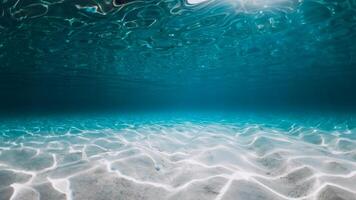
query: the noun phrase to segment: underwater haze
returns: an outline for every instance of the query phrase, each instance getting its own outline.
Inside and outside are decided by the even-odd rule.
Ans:
[[[0,0],[0,200],[356,200],[356,0]]]
[[[218,0],[210,1],[194,0],[190,1],[176,0],[147,0],[141,1],[123,0],[2,0],[0,6],[0,60],[1,106],[7,108],[32,108],[55,107],[61,109],[65,107],[89,107],[93,108],[114,107],[126,108],[172,106],[215,107],[223,104],[232,107],[306,106],[317,107],[355,107],[356,101],[355,89],[356,81],[356,30],[356,2],[352,0],[299,0]]]

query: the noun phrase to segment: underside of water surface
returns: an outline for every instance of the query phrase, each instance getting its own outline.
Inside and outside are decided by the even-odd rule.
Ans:
[[[291,200],[356,200],[356,0],[0,0],[0,200]]]

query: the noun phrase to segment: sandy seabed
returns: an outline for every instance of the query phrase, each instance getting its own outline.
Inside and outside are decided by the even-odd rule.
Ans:
[[[247,122],[231,123],[224,121],[208,121],[204,122],[184,120],[165,122],[150,122],[134,123],[103,119],[86,121],[78,119],[73,121],[69,120],[50,120],[4,123],[0,125],[0,200],[32,200],[36,199],[47,200],[140,200],[144,199],[151,200],[167,199],[172,200],[275,200],[290,199],[313,200],[356,200],[356,130],[341,127],[336,127],[326,130],[316,126],[304,126],[300,124],[290,123],[283,128],[279,125]]]

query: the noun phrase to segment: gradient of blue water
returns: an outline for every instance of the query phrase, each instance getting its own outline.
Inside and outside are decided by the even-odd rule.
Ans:
[[[194,107],[205,103],[207,108],[225,104],[231,107],[284,105],[285,106],[342,107],[354,106],[356,101],[354,87],[356,78],[355,19],[355,3],[351,0],[324,0],[320,1],[310,0],[297,1],[293,0],[266,1],[214,0],[191,4],[183,0],[115,1],[102,0],[98,1],[18,1],[10,0],[0,2],[0,61],[1,91],[0,98],[2,107],[17,107],[21,105],[38,109],[45,107],[84,107],[85,103],[89,107],[150,107],[165,104],[169,107],[186,105]]]

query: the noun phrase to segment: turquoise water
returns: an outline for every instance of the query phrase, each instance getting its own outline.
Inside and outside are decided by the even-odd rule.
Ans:
[[[356,92],[356,0],[122,0],[0,0],[0,200],[213,200],[356,200]]]
[[[356,100],[354,88],[356,78],[355,57],[355,2],[351,0],[307,0],[303,1],[289,0],[219,0],[213,1],[153,0],[141,1],[125,0],[121,1],[103,0],[92,1],[22,0],[3,0],[0,4],[0,53],[1,91],[2,106],[41,108],[45,105],[55,107],[102,107],[135,107],[144,105],[148,107],[165,104],[169,107],[179,104],[195,106],[205,104],[208,108],[223,104],[233,107],[242,107],[247,105],[276,106],[284,105],[289,106],[354,107]]]

